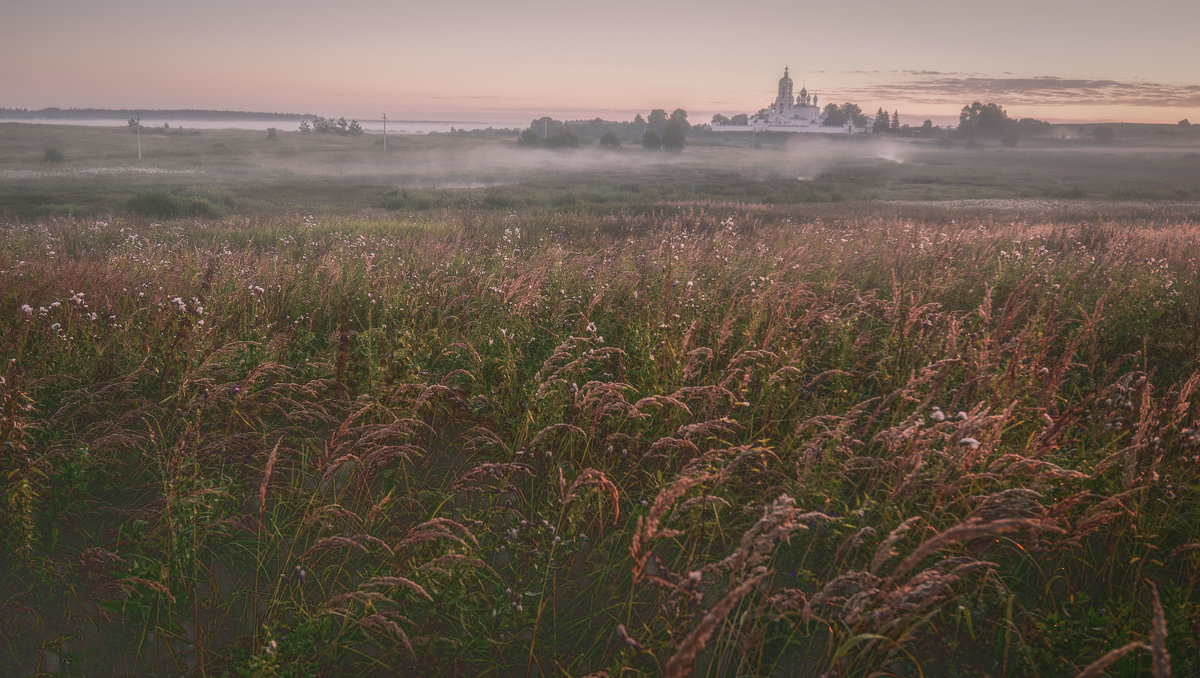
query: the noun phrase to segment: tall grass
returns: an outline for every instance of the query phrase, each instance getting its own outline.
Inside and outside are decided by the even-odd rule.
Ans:
[[[1200,224],[1168,213],[1152,227],[1107,217],[1012,220],[933,212],[912,219],[854,206],[813,218],[787,208],[699,205],[651,214],[511,213],[465,209],[405,222],[386,217],[236,219],[159,224],[133,218],[47,220],[0,229],[0,475],[2,663],[22,671],[278,675],[415,673],[866,675],[1039,675],[1110,670],[1184,675],[1196,669],[1197,484],[1200,278],[1195,275]]]

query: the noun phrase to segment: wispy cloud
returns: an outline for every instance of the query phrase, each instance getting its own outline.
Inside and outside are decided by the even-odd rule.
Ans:
[[[872,100],[902,99],[915,102],[943,104],[983,100],[1007,106],[1020,105],[1052,106],[1057,105],[1087,105],[1186,108],[1200,107],[1200,85],[1185,85],[1138,81],[1123,81],[1107,79],[1073,79],[1054,76],[1020,77],[988,77],[975,74],[943,73],[928,71],[898,71],[896,80],[860,86],[844,93],[853,97]]]

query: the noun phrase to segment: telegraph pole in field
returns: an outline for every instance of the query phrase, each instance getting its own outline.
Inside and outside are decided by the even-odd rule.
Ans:
[[[135,118],[137,136],[138,158],[140,162],[142,159],[142,148],[140,138],[140,113],[138,113]]]
[[[386,124],[387,120],[386,113],[383,113],[382,117],[383,123],[383,150],[386,151],[387,149],[387,128]]]

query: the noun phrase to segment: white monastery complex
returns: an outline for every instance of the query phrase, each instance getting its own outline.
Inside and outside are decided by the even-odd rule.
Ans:
[[[778,84],[778,93],[774,103],[751,116],[735,116],[732,122],[713,122],[711,126],[714,132],[772,132],[838,134],[857,134],[868,133],[870,129],[854,125],[852,121],[842,126],[826,126],[816,95],[811,95],[803,85],[797,97],[793,95],[793,82],[786,67],[784,73]]]

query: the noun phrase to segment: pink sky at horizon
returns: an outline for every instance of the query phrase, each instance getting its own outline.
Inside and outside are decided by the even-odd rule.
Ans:
[[[108,2],[7,0],[0,32],[0,108],[192,108],[304,113],[362,118],[467,119],[483,116],[517,122],[544,114],[570,120],[684,107],[694,123],[707,122],[713,113],[751,113],[772,102],[784,65],[824,103],[853,101],[866,110],[898,110],[905,123],[951,122],[963,105],[975,100],[999,103],[1013,116],[1072,122],[1200,122],[1200,82],[1191,35],[1200,24],[1200,3],[1181,0],[1144,0],[1135,9],[1117,0],[1016,0],[981,7],[963,0],[923,0],[911,3],[859,0],[850,14],[828,2],[761,0],[749,11],[727,2],[645,3],[622,0],[579,6],[546,0],[427,2],[344,0],[339,3],[212,0],[194,5],[147,0],[112,0]]]

